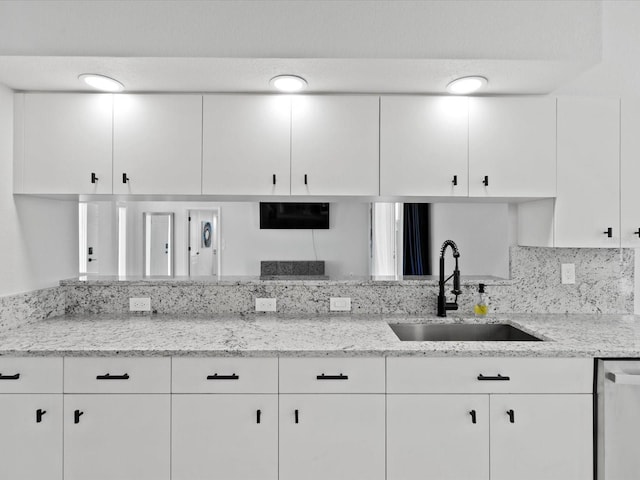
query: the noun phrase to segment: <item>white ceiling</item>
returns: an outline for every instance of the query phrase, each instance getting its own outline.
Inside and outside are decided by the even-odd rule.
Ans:
[[[76,76],[86,72],[103,73],[123,81],[128,91],[241,92],[269,91],[268,80],[279,73],[294,73],[307,78],[310,92],[442,93],[447,83],[458,76],[480,74],[489,77],[488,94],[548,93],[600,62],[602,53],[602,6],[600,1],[557,0],[553,1],[470,1],[320,1],[314,0],[266,1],[13,1],[0,1],[0,82],[16,90],[83,90]]]

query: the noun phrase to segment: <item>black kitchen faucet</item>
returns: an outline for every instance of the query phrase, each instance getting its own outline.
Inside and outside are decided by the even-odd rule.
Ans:
[[[460,289],[460,272],[458,268],[458,259],[460,256],[457,246],[452,240],[446,240],[443,244],[441,248],[439,264],[439,294],[437,300],[437,315],[441,317],[446,317],[446,310],[458,310],[457,297],[462,293]],[[455,267],[452,275],[445,279],[444,276],[445,261],[444,256],[447,247],[451,247],[455,261]],[[447,302],[445,294],[445,285],[453,276],[453,290],[451,291],[455,296],[454,302]]]

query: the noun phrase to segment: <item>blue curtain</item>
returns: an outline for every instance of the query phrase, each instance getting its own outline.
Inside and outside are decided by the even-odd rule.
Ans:
[[[403,266],[403,273],[405,276],[418,275],[431,275],[430,251],[429,240],[430,235],[429,228],[429,204],[404,203],[404,243],[403,253],[404,257]]]

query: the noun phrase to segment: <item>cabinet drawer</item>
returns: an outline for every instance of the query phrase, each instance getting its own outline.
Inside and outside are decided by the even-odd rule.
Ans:
[[[385,393],[385,367],[384,358],[281,358],[279,364],[279,377],[280,393]]]
[[[387,358],[387,393],[591,393],[593,389],[593,363],[592,359],[558,358]]]
[[[65,373],[64,378],[64,393],[170,393],[171,358],[64,358]]]
[[[177,393],[278,393],[278,358],[173,358],[172,363],[172,392]]]
[[[63,379],[63,362],[62,358],[8,358],[2,357],[0,360],[0,394],[5,393],[62,393]]]

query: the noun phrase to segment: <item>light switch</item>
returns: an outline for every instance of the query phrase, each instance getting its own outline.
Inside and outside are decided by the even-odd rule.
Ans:
[[[561,284],[575,284],[576,279],[575,278],[575,264],[561,264]]]

